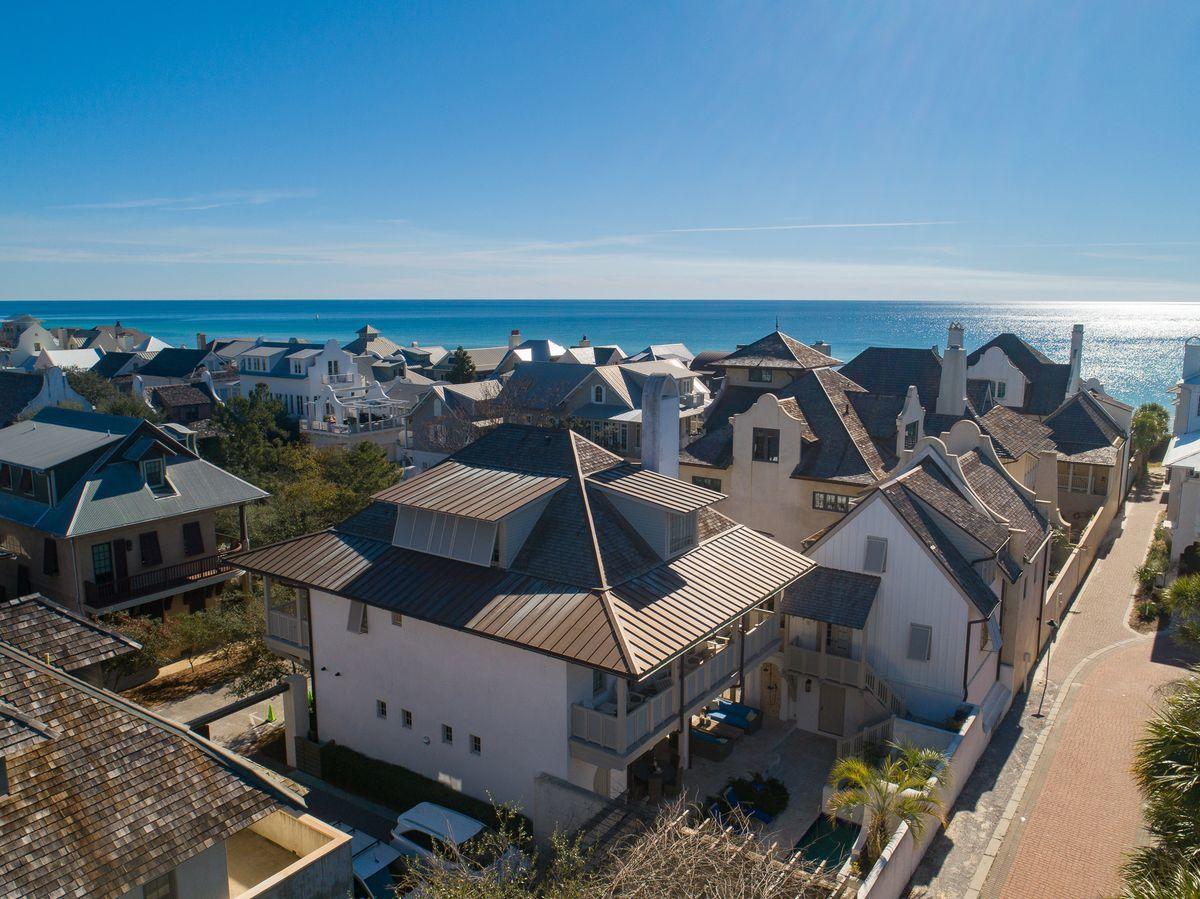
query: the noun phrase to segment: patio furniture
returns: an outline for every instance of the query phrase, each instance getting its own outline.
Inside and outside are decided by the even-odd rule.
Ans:
[[[775,818],[756,807],[751,803],[740,801],[733,787],[729,785],[723,795],[724,800],[733,808],[739,809],[747,818],[759,821],[765,825],[771,824]]]
[[[732,816],[728,818],[724,815],[719,804],[714,802],[710,806],[708,810],[709,814],[721,828],[730,830],[737,834],[747,834],[749,831],[736,817]]]
[[[700,730],[693,727],[690,731],[691,748],[695,755],[715,761],[721,761],[729,757],[734,747],[734,742],[730,739]]]
[[[714,720],[731,725],[747,733],[753,733],[758,731],[762,725],[763,716],[761,710],[728,700],[718,699],[716,703],[716,708],[708,711],[707,715]]]
[[[734,741],[741,738],[744,733],[741,729],[719,721],[706,715],[691,716],[690,722],[693,729],[702,731]]]

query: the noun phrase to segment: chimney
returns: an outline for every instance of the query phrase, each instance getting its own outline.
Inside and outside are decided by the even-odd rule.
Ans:
[[[679,477],[680,413],[678,386],[672,375],[656,374],[648,378],[644,386],[642,396],[642,463],[643,467],[671,477]]]
[[[582,336],[578,345],[580,347],[590,347],[591,343],[589,339],[586,334]]]
[[[419,347],[419,342],[416,340],[412,340],[410,344],[410,348],[415,348]]]
[[[1184,354],[1182,374],[1182,379],[1187,379],[1199,373],[1200,373],[1200,337],[1190,337],[1185,341],[1184,348]]]
[[[1034,478],[1034,487],[1036,500],[1040,503],[1046,501],[1049,505],[1048,516],[1052,522],[1056,516],[1058,492],[1058,468],[1057,453],[1053,450],[1041,450],[1038,454]]]
[[[818,352],[828,356],[832,356],[832,349],[830,344],[822,340],[819,340],[812,344],[812,348]]]
[[[520,330],[515,328],[511,330],[508,341],[508,345],[510,349],[517,347],[523,342]]]
[[[198,332],[196,335],[196,347],[199,351],[205,349],[207,342],[206,334],[203,332]]]
[[[1024,529],[1009,528],[1009,553],[1019,564],[1023,564],[1025,560],[1026,541],[1027,533]]]
[[[936,413],[960,417],[965,413],[966,403],[967,372],[966,357],[963,347],[963,326],[955,321],[949,327],[947,348],[943,358],[936,409]]]
[[[1075,324],[1072,329],[1069,362],[1070,367],[1068,384],[1066,395],[1071,397],[1079,391],[1081,378],[1081,361],[1083,344],[1084,328],[1082,324]]]

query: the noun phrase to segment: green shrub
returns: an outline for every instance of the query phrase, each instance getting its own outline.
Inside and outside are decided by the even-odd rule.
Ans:
[[[1158,618],[1162,611],[1158,602],[1152,599],[1140,601],[1136,604],[1135,609],[1137,616],[1141,621],[1146,622],[1152,621]]]
[[[471,797],[405,768],[366,756],[351,749],[331,742],[321,746],[322,777],[337,786],[385,805],[399,812],[405,811],[421,802],[432,802],[470,816],[494,828],[503,824],[498,809],[490,803]],[[531,830],[532,825],[526,817],[520,816],[527,830]]]

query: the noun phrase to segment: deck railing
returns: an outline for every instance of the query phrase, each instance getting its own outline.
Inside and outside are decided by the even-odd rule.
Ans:
[[[865,684],[865,674],[863,661],[805,648],[794,643],[787,646],[786,661],[788,668],[806,676],[811,676],[862,689]]]
[[[281,640],[294,646],[306,648],[309,646],[308,631],[306,625],[299,618],[278,610],[267,610],[267,637]]]
[[[86,604],[94,609],[101,609],[121,602],[178,588],[183,589],[195,582],[237,570],[218,556],[214,555],[202,557],[101,583],[90,581],[84,582]]]
[[[864,687],[874,695],[885,709],[898,716],[903,716],[906,711],[906,705],[904,701],[876,671],[868,663],[864,663]]]
[[[894,714],[882,721],[864,728],[857,733],[848,737],[837,740],[836,758],[844,758],[850,756],[861,756],[868,745],[882,746],[893,738],[895,718]]]

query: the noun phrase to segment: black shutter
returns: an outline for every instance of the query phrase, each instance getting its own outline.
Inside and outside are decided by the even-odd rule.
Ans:
[[[140,533],[139,539],[141,562],[142,567],[156,566],[162,564],[162,556],[158,536],[156,531]]]
[[[204,550],[203,538],[199,522],[188,522],[183,525],[182,532],[185,555],[189,556],[202,555]]]
[[[51,538],[45,538],[43,545],[43,573],[47,576],[56,576],[59,572],[59,564],[56,541]]]

